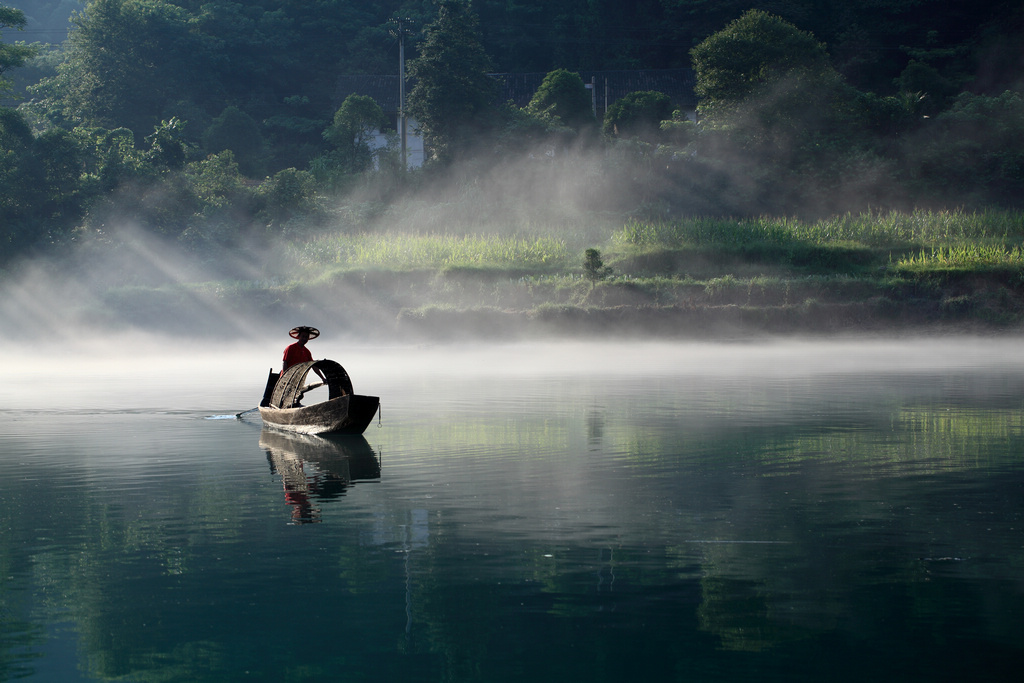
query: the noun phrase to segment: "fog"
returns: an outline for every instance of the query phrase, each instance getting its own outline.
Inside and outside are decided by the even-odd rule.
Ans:
[[[446,175],[406,190],[399,201],[368,185],[332,200],[329,224],[312,228],[289,223],[274,226],[274,236],[250,217],[238,217],[238,238],[224,243],[203,235],[186,239],[161,238],[121,217],[116,207],[57,254],[14,263],[0,276],[0,344],[10,353],[27,348],[50,359],[75,358],[78,365],[131,363],[137,370],[143,357],[156,368],[208,354],[211,359],[261,357],[246,363],[258,368],[278,361],[289,328],[301,324],[317,326],[323,334],[313,353],[343,361],[349,348],[363,348],[383,367],[411,354],[439,353],[416,345],[435,343],[480,344],[473,352],[416,361],[449,372],[496,370],[494,362],[509,371],[657,372],[674,367],[696,371],[763,372],[768,368],[850,371],[867,363],[890,367],[1002,362],[1013,354],[1011,341],[870,340],[861,345],[849,340],[758,340],[748,329],[687,329],[675,337],[718,340],[728,344],[653,344],[629,327],[573,331],[571,319],[543,337],[515,328],[518,319],[498,320],[506,310],[518,315],[537,307],[537,301],[495,301],[494,291],[516,277],[456,281],[434,272],[394,274],[386,270],[335,274],[329,282],[315,282],[281,258],[285,245],[319,233],[550,236],[564,240],[573,259],[587,247],[604,248],[629,216],[721,215],[739,207],[759,193],[744,169],[731,171],[733,151],[679,174],[677,168],[615,161],[632,157],[628,143],[597,151],[584,145],[511,150],[500,164],[473,162],[458,166]],[[399,312],[432,305],[451,312],[430,334],[398,322]],[[836,203],[863,204],[866,182],[881,175],[860,173],[831,195]],[[595,348],[593,341],[620,339],[627,334],[633,341],[606,351],[574,351]],[[809,210],[817,211],[822,188],[806,191]],[[501,350],[497,361],[485,354],[489,343]],[[472,308],[494,309],[485,315],[463,315]],[[431,288],[451,298],[428,298]],[[536,341],[554,342],[537,352]],[[515,338],[522,346],[501,344]]]
[[[386,191],[367,185],[326,200],[327,225],[306,225],[301,218],[265,227],[253,216],[236,216],[224,223],[204,224],[197,216],[181,236],[161,236],[127,219],[116,201],[88,218],[88,227],[75,232],[74,240],[46,256],[16,261],[0,273],[0,338],[17,339],[25,334],[68,342],[116,331],[156,332],[173,336],[254,339],[280,327],[309,322],[332,334],[357,338],[393,336],[397,311],[406,303],[387,292],[389,273],[372,272],[354,284],[337,280],[325,289],[310,281],[318,274],[301,271],[284,256],[288,245],[325,234],[355,235],[394,234],[423,235],[549,237],[565,240],[571,251],[605,243],[621,223],[621,214],[609,211],[626,205],[630,188],[616,188],[614,179],[599,175],[600,157],[586,152],[573,153],[564,159],[550,159],[543,148],[520,154],[520,161],[497,165],[468,163],[403,192],[401,200],[388,199]],[[134,192],[130,187],[119,191],[126,206],[144,204],[158,214],[175,198],[150,189],[143,200],[122,196]],[[303,289],[291,302],[259,297],[269,289],[287,287],[292,282]],[[435,303],[414,292],[412,307]],[[487,306],[492,303],[484,294],[469,305]],[[217,230],[233,230],[231,238],[218,237]]]
[[[357,393],[392,395],[383,405],[394,404],[395,394],[414,386],[419,393],[436,384],[440,393],[451,392],[450,382],[486,383],[518,378],[581,381],[598,386],[603,381],[677,382],[684,393],[688,381],[699,381],[705,388],[719,379],[734,389],[739,381],[770,388],[779,379],[843,383],[845,377],[879,376],[893,381],[910,374],[1019,376],[1024,370],[1024,353],[1016,340],[972,337],[883,339],[767,340],[736,342],[615,343],[569,341],[507,344],[395,345],[362,344],[341,338],[321,337],[308,343],[314,358],[329,358],[340,362],[350,374]],[[232,414],[253,408],[260,399],[268,370],[279,369],[283,348],[292,341],[283,328],[252,342],[188,341],[137,333],[83,338],[70,345],[39,337],[24,344],[1,343],[0,351],[7,360],[0,390],[0,405],[9,410],[127,410],[160,411],[194,410]]]

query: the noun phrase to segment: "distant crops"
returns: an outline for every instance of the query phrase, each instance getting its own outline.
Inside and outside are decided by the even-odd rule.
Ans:
[[[868,267],[885,267],[909,274],[943,270],[1024,269],[1024,212],[1002,211],[971,212],[955,211],[917,211],[905,213],[845,215],[813,222],[771,217],[738,219],[690,218],[673,221],[629,220],[602,245],[609,259],[628,257],[632,253],[693,250],[739,254],[756,262],[784,262],[821,268],[836,267],[842,259]],[[319,273],[373,269],[397,271],[495,270],[566,276],[578,271],[583,245],[553,236],[509,236],[481,231],[476,234],[416,233],[330,233],[286,245],[284,262],[305,270],[305,277],[315,277]],[[616,275],[629,273],[617,268]]]
[[[639,247],[694,247],[698,246],[733,247],[764,243],[780,245],[796,242],[807,242],[818,245],[852,244],[873,247],[942,246],[967,240],[994,240],[1019,243],[1024,237],[1024,213],[1005,211],[968,212],[956,211],[915,211],[911,213],[863,214],[849,214],[809,223],[794,219],[770,217],[747,219],[694,218],[668,222],[629,221],[615,237],[617,243]]]
[[[523,238],[492,235],[409,234],[387,233],[366,235],[331,235],[289,245],[288,257],[304,267],[330,267],[346,269],[437,270],[464,268],[505,268],[550,270],[567,267],[570,255],[566,243],[560,239],[549,237]]]
[[[954,270],[1018,269],[1024,266],[1024,252],[1019,246],[1010,248],[999,245],[981,245],[970,244],[954,247],[941,247],[909,255],[897,261],[896,266],[907,271],[921,271],[941,269]]]

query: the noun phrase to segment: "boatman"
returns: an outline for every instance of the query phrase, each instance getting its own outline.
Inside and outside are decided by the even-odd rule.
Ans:
[[[289,335],[297,341],[286,347],[283,356],[282,368],[279,374],[270,372],[261,407],[269,406],[276,383],[289,367],[305,362],[311,362],[313,358],[306,344],[309,340],[317,338],[320,333],[318,329],[308,326],[298,326],[290,330]],[[314,372],[325,382],[327,378],[319,368],[313,367]]]
[[[305,344],[310,340],[317,338],[320,333],[318,329],[308,326],[298,326],[290,330],[289,335],[297,341],[287,346],[284,352],[281,374],[283,375],[287,368],[300,363],[313,361],[311,353]],[[325,377],[319,368],[313,368],[323,381]]]
[[[285,348],[283,356],[282,374],[290,367],[299,363],[313,361],[312,356],[306,344],[309,340],[317,338],[320,334],[318,329],[308,326],[298,326],[290,330],[289,336],[297,340]]]

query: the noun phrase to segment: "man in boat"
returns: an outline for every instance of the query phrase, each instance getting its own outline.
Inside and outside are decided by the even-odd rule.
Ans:
[[[308,326],[298,326],[290,330],[289,335],[297,341],[287,346],[284,352],[281,374],[283,375],[287,368],[300,363],[313,361],[311,353],[306,345],[309,340],[317,338],[320,333],[318,329]],[[314,371],[322,380],[327,381],[320,368],[313,367]]]
[[[260,406],[265,407],[270,406],[272,395],[275,387],[280,378],[289,367],[300,363],[313,361],[312,356],[305,343],[319,336],[319,330],[309,326],[298,326],[290,330],[289,335],[297,341],[286,347],[283,356],[282,368],[280,373],[275,373],[271,370]],[[322,381],[326,381],[326,377],[319,368],[314,368],[315,373],[319,376]]]

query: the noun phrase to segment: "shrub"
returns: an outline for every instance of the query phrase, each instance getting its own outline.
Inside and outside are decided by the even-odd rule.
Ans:
[[[579,74],[563,69],[558,69],[547,74],[528,105],[527,110],[535,114],[547,113],[556,117],[566,125],[577,130],[582,126],[594,122],[591,98]]]
[[[660,128],[661,122],[672,117],[672,106],[669,97],[663,93],[652,91],[642,91],[628,94],[610,105],[605,115],[603,129],[606,134],[621,137],[636,137],[649,142],[657,142],[661,139]]]

